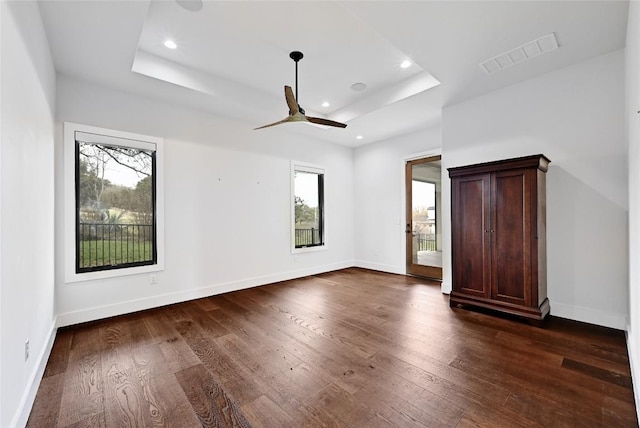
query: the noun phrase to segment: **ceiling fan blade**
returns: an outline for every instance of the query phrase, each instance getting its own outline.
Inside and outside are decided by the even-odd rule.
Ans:
[[[287,104],[289,108],[289,114],[292,115],[299,111],[298,103],[297,102],[295,98],[291,87],[290,86],[286,86],[284,87],[285,93],[285,97]]]
[[[321,125],[336,127],[342,128],[346,128],[347,126],[348,125],[342,123],[323,118],[321,118],[306,116],[308,117],[306,117],[309,122]]]
[[[285,119],[269,124],[259,127],[253,129],[256,130],[257,130],[270,127],[292,121],[292,116],[287,116]]]

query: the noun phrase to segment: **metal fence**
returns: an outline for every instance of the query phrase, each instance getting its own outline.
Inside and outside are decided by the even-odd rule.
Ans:
[[[144,262],[153,260],[154,225],[144,224],[120,224],[98,223],[80,223],[78,233],[78,267],[82,269]]]
[[[299,229],[295,228],[295,246],[298,247],[312,246],[322,244],[320,233],[320,229],[313,228],[307,229]]]
[[[436,242],[435,235],[431,234],[415,234],[416,240],[416,244],[417,248],[413,251],[437,251],[437,247]]]

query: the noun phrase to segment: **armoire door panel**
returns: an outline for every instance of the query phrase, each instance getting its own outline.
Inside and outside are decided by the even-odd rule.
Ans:
[[[456,219],[455,238],[458,243],[454,257],[459,267],[456,271],[457,277],[455,283],[459,285],[460,290],[473,294],[488,297],[490,290],[490,266],[488,234],[490,186],[490,176],[486,175],[467,180],[460,180],[457,184],[457,203],[462,209],[458,211],[460,217]]]
[[[516,304],[528,305],[530,301],[529,287],[531,279],[530,246],[530,181],[527,177],[527,169],[494,174],[492,185],[492,251],[493,274],[492,289],[492,298]]]

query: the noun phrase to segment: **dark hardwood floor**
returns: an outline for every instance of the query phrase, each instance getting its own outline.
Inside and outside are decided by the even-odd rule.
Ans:
[[[553,318],[541,329],[515,319],[479,311],[449,308],[448,297],[441,294],[439,285],[420,279],[353,268],[221,295],[59,330],[29,421],[28,427],[202,427],[466,427],[477,426],[500,427],[540,426],[549,427],[631,427],[637,424],[624,332]]]

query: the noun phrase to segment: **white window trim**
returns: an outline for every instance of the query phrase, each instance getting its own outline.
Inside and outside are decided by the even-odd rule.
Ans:
[[[291,207],[291,253],[296,254],[321,251],[327,250],[326,228],[327,220],[327,201],[326,194],[327,184],[326,179],[327,177],[326,170],[323,166],[311,164],[305,162],[291,161],[291,175],[290,179],[291,191],[290,201]],[[324,184],[323,213],[323,220],[324,224],[323,231],[323,245],[308,247],[296,248],[295,243],[295,172],[298,171],[314,173],[324,175]]]
[[[163,146],[164,140],[160,138],[84,125],[65,122],[64,127],[64,258],[65,282],[69,283],[109,278],[160,271],[164,270],[164,187]],[[142,266],[81,273],[76,273],[76,248],[75,225],[76,218],[75,207],[75,152],[76,132],[91,134],[90,142],[103,143],[145,149],[152,148],[156,153],[156,211],[155,215],[156,225],[157,264]]]

